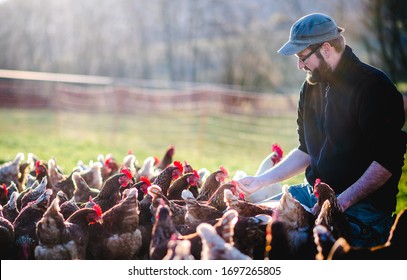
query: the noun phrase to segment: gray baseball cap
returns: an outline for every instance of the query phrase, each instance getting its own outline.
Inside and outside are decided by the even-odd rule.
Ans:
[[[277,52],[283,55],[293,55],[300,52],[305,49],[311,45],[325,42],[335,38],[339,37],[340,33],[344,31],[344,29],[337,26],[336,22],[330,17],[324,14],[318,13],[314,13],[305,16],[296,21],[291,28],[290,33],[289,41],[286,42]]]

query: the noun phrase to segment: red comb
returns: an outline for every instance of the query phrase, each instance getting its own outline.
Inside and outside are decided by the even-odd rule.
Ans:
[[[93,208],[96,212],[99,218],[100,217],[102,216],[102,211],[101,207],[97,204],[96,203],[93,207]]]
[[[150,181],[146,176],[142,176],[141,178],[140,176],[140,181],[141,181],[148,185],[149,186],[151,186],[151,182]]]
[[[318,177],[315,181],[314,187],[315,186],[321,183],[321,179],[319,178]]]
[[[239,198],[243,200],[245,200],[245,197],[243,193],[239,193]]]
[[[277,144],[273,144],[272,147],[272,151],[276,153],[277,153],[278,157],[281,158],[283,157],[283,151],[281,147]]]
[[[133,179],[133,176],[129,168],[128,167],[124,167],[123,169],[122,167],[121,173],[126,175],[129,179]]]
[[[105,160],[105,165],[108,165],[112,163],[113,161],[112,157],[107,157]]]
[[[161,160],[157,157],[155,156],[153,157],[154,159],[154,165],[157,165],[160,161]]]
[[[200,178],[198,172],[195,170],[193,170],[193,173],[196,178]]]
[[[2,187],[6,196],[8,195],[8,191],[7,187],[3,182]]]
[[[222,167],[221,165],[219,169],[227,176],[229,176],[228,173],[227,169],[223,166]]]
[[[131,149],[128,150],[128,155],[130,155],[134,154],[133,150]]]
[[[174,163],[173,164],[181,171],[179,172],[183,172],[183,167],[180,161],[174,161]]]
[[[35,166],[38,167],[41,165],[41,161],[40,160],[36,161],[36,162]]]

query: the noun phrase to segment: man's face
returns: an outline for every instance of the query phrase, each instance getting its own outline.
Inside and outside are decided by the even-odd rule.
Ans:
[[[306,78],[309,83],[313,85],[322,82],[327,81],[327,78],[332,74],[332,70],[331,66],[327,63],[323,56],[318,52],[316,56],[319,61],[319,65],[315,67],[314,68],[313,70],[307,69],[306,70],[307,66],[303,67],[305,68],[303,69],[307,71],[307,76]]]
[[[297,67],[307,72],[307,81],[311,84],[315,84],[321,82],[326,81],[328,76],[332,74],[332,69],[320,52],[320,47],[313,50],[306,49],[296,55],[298,58],[298,62]]]

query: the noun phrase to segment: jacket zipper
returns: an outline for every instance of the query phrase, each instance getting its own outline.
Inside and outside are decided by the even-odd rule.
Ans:
[[[323,154],[323,152],[327,142],[327,138],[326,123],[327,115],[328,97],[328,93],[330,89],[330,86],[328,82],[325,88],[325,92],[324,99],[325,103],[324,110],[323,130],[325,138],[318,157],[317,162],[317,164],[318,172],[320,168],[319,167],[321,158]]]

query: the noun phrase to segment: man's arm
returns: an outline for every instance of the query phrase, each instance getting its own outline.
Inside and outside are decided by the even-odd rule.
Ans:
[[[368,168],[365,172],[357,181],[338,196],[338,201],[344,211],[354,204],[366,197],[380,188],[393,174],[377,162],[375,160]]]
[[[260,175],[256,176],[250,176],[242,178],[238,181],[238,187],[240,191],[246,194],[250,194],[266,186],[285,180],[294,176],[304,171],[310,163],[310,159],[309,155],[300,150],[295,148],[278,164],[273,167],[264,173]]]

